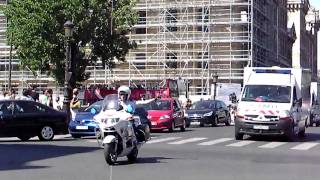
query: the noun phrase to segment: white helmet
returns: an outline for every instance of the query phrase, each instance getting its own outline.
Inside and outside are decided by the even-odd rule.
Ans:
[[[129,87],[127,86],[120,86],[118,89],[118,95],[120,98],[120,94],[127,94],[127,100],[129,100],[131,93],[131,91]]]

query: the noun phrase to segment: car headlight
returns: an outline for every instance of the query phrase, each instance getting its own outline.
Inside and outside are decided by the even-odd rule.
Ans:
[[[213,111],[207,113],[205,113],[204,116],[211,116],[213,113]]]
[[[168,115],[164,115],[160,117],[160,120],[165,119],[169,119],[171,117]]]

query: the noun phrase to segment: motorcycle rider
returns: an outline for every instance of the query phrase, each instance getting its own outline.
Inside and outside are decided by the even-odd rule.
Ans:
[[[133,114],[135,110],[135,102],[131,100],[130,101],[131,92],[130,88],[127,86],[120,86],[118,89],[118,96],[120,100],[120,104],[124,109],[126,111],[130,113],[131,114]]]
[[[120,103],[120,104],[126,112],[127,112],[133,115],[134,111],[135,113],[135,102],[132,100],[130,100],[131,92],[130,88],[127,86],[120,86],[118,89],[118,95]],[[136,136],[138,136],[137,133],[137,127],[135,125],[134,120],[132,115],[132,119],[130,121],[131,126],[132,124],[133,130]]]

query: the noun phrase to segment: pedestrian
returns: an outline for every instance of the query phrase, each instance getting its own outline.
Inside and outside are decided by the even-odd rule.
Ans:
[[[52,89],[47,89],[46,91],[45,89],[44,96],[41,100],[41,103],[47,106],[52,107],[53,107],[52,93]]]
[[[62,106],[60,102],[60,98],[57,94],[54,105],[54,109],[58,110],[58,111],[62,110]]]
[[[21,95],[19,99],[22,100],[28,100],[33,101],[33,99],[30,95],[31,93],[29,89],[24,89],[22,93],[22,97]]]
[[[36,92],[36,86],[33,86],[31,90],[31,97],[32,97],[34,101],[39,102],[39,93]]]
[[[80,101],[77,96],[78,96],[78,89],[76,88],[74,89],[73,90],[73,95],[72,99],[70,103],[70,111],[72,119],[74,119],[79,108],[81,107],[80,102]]]
[[[73,91],[73,97],[70,103],[70,107],[71,109],[75,109],[76,110],[80,108],[80,102],[77,96],[78,96],[78,90],[76,87]]]
[[[13,99],[12,100],[16,99],[16,91],[13,89],[11,89],[9,96],[8,100],[9,99]]]

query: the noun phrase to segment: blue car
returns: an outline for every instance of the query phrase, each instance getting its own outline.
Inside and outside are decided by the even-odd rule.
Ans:
[[[95,136],[95,129],[98,128],[98,124],[93,120],[93,117],[101,111],[102,107],[102,101],[97,101],[82,111],[77,112],[75,118],[69,122],[69,131],[72,137],[75,138],[80,138],[83,136]]]

